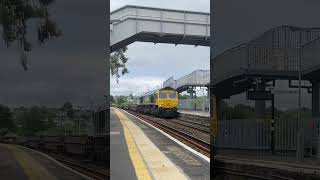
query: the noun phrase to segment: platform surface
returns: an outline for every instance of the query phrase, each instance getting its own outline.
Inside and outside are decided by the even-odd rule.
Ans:
[[[197,110],[185,110],[179,109],[178,112],[182,114],[188,114],[204,117],[210,117],[210,116],[209,112],[205,111]]]
[[[135,180],[137,179],[133,165],[130,158],[129,153],[124,135],[123,127],[122,126],[116,115],[112,109],[111,108],[110,115],[110,176],[111,180],[125,179],[128,180]]]
[[[157,130],[140,120],[136,117],[130,114],[125,111],[118,109],[111,109],[111,117],[114,117],[114,119],[125,119],[125,123],[132,135],[135,143],[137,146],[143,160],[150,175],[154,179],[164,179],[168,180],[173,179],[190,179],[201,180],[210,179],[210,163],[207,159],[203,159],[203,158],[191,152],[163,134]],[[111,179],[113,179],[112,172],[112,162],[111,165]],[[111,151],[111,158],[113,156]],[[111,137],[111,143],[112,141],[112,136]],[[120,166],[117,168],[121,168]]]
[[[35,151],[20,146],[9,144],[0,144],[0,179],[19,180],[44,180],[42,179],[49,180],[82,180],[87,179],[86,177],[78,174],[68,168],[65,167],[53,160]]]

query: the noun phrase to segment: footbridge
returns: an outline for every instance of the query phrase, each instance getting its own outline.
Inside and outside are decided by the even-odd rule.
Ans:
[[[260,159],[270,160],[274,162],[290,162],[290,157],[296,156],[295,161],[309,158],[311,162],[320,159],[319,127],[320,107],[320,28],[313,28],[286,26],[279,26],[269,30],[252,40],[235,47],[227,50],[211,60],[211,72],[210,93],[216,96],[217,122],[217,132],[214,139],[215,152],[223,157],[227,157],[233,154],[239,154],[247,158],[247,162]],[[298,89],[297,85],[290,82],[296,82],[299,78],[308,84],[300,87],[309,90],[302,92],[311,94],[311,99],[312,115],[309,117],[295,115],[295,111],[289,112],[292,117],[277,116],[275,112],[275,102],[284,96],[282,93],[277,94],[272,88],[281,87],[275,83],[277,81],[288,83],[282,86],[289,86],[280,88],[287,90]],[[227,99],[236,94],[247,95],[247,99],[253,109],[254,115],[239,117],[228,114],[229,109],[225,110],[223,106]],[[295,103],[294,101],[299,99],[298,95],[292,95],[297,96],[287,103]],[[298,106],[301,110],[301,98],[310,98],[302,95]],[[267,100],[270,104],[270,111],[267,110]],[[262,163],[265,167],[266,160]],[[309,163],[304,161],[305,165]],[[235,100],[239,104],[239,100]],[[230,159],[234,160],[234,156]],[[219,159],[219,156],[214,157]]]
[[[209,98],[207,97],[208,93],[205,94],[205,88],[210,82],[210,71],[208,70],[204,70],[198,69],[189,74],[186,75],[176,80],[175,81],[173,76],[168,79],[164,82],[163,83],[163,87],[170,87],[176,89],[180,93],[186,91],[191,94],[189,99],[180,99],[179,97],[178,108],[181,110],[190,110],[203,111],[208,112],[209,110]],[[196,87],[202,87],[202,95],[206,97],[201,98],[197,98],[196,93]]]
[[[320,28],[305,28],[289,26],[280,26],[271,29],[254,39],[226,51],[215,57],[211,62],[211,67],[212,71],[211,78],[212,80],[210,84],[214,93],[222,97],[226,97],[246,91],[252,87],[254,79],[258,77],[263,78],[267,81],[277,79],[285,79],[294,80],[298,79],[300,63],[301,62],[302,79],[313,81],[320,76],[320,61],[319,46]]]
[[[163,83],[163,87],[171,87],[178,90],[180,92],[186,91],[187,90],[191,87],[203,87],[207,86],[210,82],[210,71],[208,70],[202,70],[198,69],[189,74],[182,77],[176,80],[175,81],[173,76],[164,82]]]
[[[156,8],[136,6],[127,5],[112,12],[110,16],[111,21],[110,28],[110,50],[111,52],[128,45],[136,41],[157,43],[182,44],[200,46],[210,46],[210,13],[177,10]]]

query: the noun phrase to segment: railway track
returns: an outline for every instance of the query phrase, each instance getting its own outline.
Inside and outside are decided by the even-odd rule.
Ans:
[[[199,123],[191,121],[184,120],[172,119],[170,121],[171,123],[175,123],[181,125],[195,129],[202,132],[210,134],[208,133],[210,133],[209,126],[208,126],[204,124]]]
[[[179,120],[189,122],[196,123],[200,125],[203,125],[209,127],[210,125],[210,121],[209,117],[206,117],[194,115],[179,113],[179,116],[176,118]]]
[[[150,117],[144,116],[138,113],[130,111],[130,113],[131,113],[145,121],[164,131],[169,134],[172,135],[177,138],[189,145],[190,145],[208,157],[210,157],[210,142],[205,141],[197,137],[193,136],[188,133],[182,131],[178,129],[163,123],[156,121]]]
[[[201,126],[205,127],[210,128],[210,127],[209,123],[202,123],[190,120],[188,120],[181,118],[177,118],[179,119],[175,119],[177,120],[186,122]]]
[[[78,164],[78,163],[71,162],[60,158],[55,158],[56,160],[77,171],[95,180],[104,180],[110,177],[109,176],[106,172],[101,172],[101,171],[86,167],[86,166]]]
[[[216,175],[215,173],[214,178],[215,176],[220,177],[216,179],[240,179],[259,180],[294,180],[294,178],[292,178],[280,175],[276,175],[265,173],[260,173],[254,170],[254,168],[251,170],[248,169],[244,170],[239,169],[230,167],[226,167],[226,166],[219,163],[215,163],[213,166],[216,171]]]

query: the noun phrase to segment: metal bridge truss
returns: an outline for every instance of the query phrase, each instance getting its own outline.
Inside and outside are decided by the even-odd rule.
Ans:
[[[273,79],[298,79],[299,61],[301,56],[301,65],[303,73],[303,79],[308,80],[309,75],[319,68],[320,63],[319,58],[314,58],[319,56],[319,46],[320,28],[303,28],[288,26],[281,26],[272,29],[266,32],[257,38],[226,51],[217,56],[212,62],[213,78],[210,85],[214,87],[215,94],[225,94],[225,97],[235,94],[243,92],[249,88],[250,81],[250,77],[263,77]],[[235,88],[235,84],[241,84],[240,88]],[[226,88],[231,91],[226,92]]]
[[[128,5],[112,12],[111,13],[110,18],[112,23],[110,27],[110,48],[111,52],[137,41],[158,43],[181,44],[205,46],[210,46],[210,14],[208,13],[188,11],[175,10],[155,8],[135,6]]]
[[[304,76],[308,79],[320,80],[320,37],[319,37],[314,40],[304,45],[303,45],[302,49],[303,65],[303,72]]]
[[[320,91],[320,28],[303,28],[287,26],[280,26],[270,30],[253,40],[228,50],[216,57],[212,62],[213,78],[211,83],[212,87],[212,92],[221,99],[227,98],[235,94],[241,93],[253,88],[253,79],[262,78],[266,81],[281,79],[292,80],[298,79],[299,70],[301,68],[302,80],[307,80],[312,82],[312,101],[313,118],[303,119],[304,139],[304,155],[310,157],[317,156],[320,160],[319,141],[319,118],[314,117],[319,117]],[[257,154],[271,153],[289,155],[295,155],[298,148],[297,141],[297,133],[300,125],[297,119],[274,119],[274,143],[272,148],[271,133],[271,128],[272,120],[264,117],[251,119],[219,119],[218,124],[218,130],[214,146],[222,153],[227,153],[227,151],[241,150]],[[256,117],[259,111],[265,111],[265,107],[260,107],[266,102],[262,101],[255,101],[255,105]]]
[[[189,87],[203,87],[209,84],[210,82],[210,71],[208,70],[202,70],[198,69],[200,70],[196,70],[189,74],[182,77],[177,80],[174,80],[173,77],[171,77],[163,83],[163,87],[170,87],[176,89],[180,92],[181,92],[185,91],[189,89]]]

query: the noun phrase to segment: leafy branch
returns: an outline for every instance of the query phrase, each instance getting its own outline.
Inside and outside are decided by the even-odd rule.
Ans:
[[[111,53],[110,62],[110,67],[111,75],[116,77],[117,83],[119,83],[119,79],[121,76],[121,75],[123,76],[129,72],[126,66],[128,59],[125,55],[126,50],[127,52],[127,47],[123,47],[125,48],[119,49],[112,54]]]
[[[0,28],[2,36],[2,38],[8,48],[16,41],[21,54],[20,59],[24,70],[27,71],[29,66],[26,53],[32,51],[32,45],[31,41],[27,37],[29,27],[27,21],[37,19],[37,37],[40,44],[44,44],[48,40],[55,37],[59,37],[63,33],[57,27],[55,22],[50,19],[50,15],[48,9],[50,5],[54,3],[54,0],[0,0]]]

